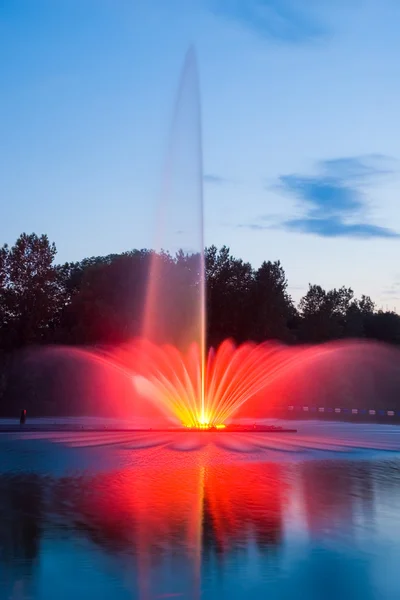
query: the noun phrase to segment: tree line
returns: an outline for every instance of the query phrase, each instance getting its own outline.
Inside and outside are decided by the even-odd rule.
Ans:
[[[37,414],[81,414],[83,406],[88,414],[96,413],[97,400],[102,394],[102,383],[83,388],[77,364],[44,365],[42,370],[34,365],[29,366],[21,359],[30,348],[38,346],[51,348],[53,344],[80,347],[106,346],[123,344],[141,333],[150,264],[156,259],[159,273],[163,270],[168,287],[163,302],[179,310],[179,295],[189,287],[196,292],[199,282],[199,257],[179,252],[174,256],[149,250],[134,250],[118,254],[86,258],[80,261],[61,264],[56,263],[56,246],[44,235],[22,233],[11,248],[5,244],[0,250],[0,416],[15,415],[16,410],[27,407]],[[229,248],[211,246],[205,250],[207,325],[207,345],[215,347],[226,338],[233,338],[236,342],[276,340],[289,344],[320,343],[335,339],[358,338],[378,340],[393,344],[400,344],[400,317],[394,312],[377,310],[370,296],[356,298],[351,288],[325,289],[312,283],[296,307],[290,295],[284,269],[279,261],[264,261],[258,269],[231,254]],[[131,387],[118,392],[120,399],[125,394],[128,408],[131,401]],[[68,379],[68,385],[61,384],[60,376]]]
[[[11,248],[5,245],[0,249],[0,353],[4,355],[27,346],[42,344],[94,345],[123,343],[140,333],[146,287],[150,262],[155,253],[149,250],[135,250],[118,254],[87,258],[78,262],[56,264],[56,247],[45,235],[27,234],[23,233]],[[239,343],[249,339],[258,342],[270,339],[279,340],[286,343],[320,343],[331,340],[355,337],[373,339],[395,344],[400,343],[400,318],[395,312],[378,310],[369,296],[355,297],[352,289],[347,287],[327,290],[316,284],[310,284],[307,292],[296,306],[288,292],[288,283],[283,266],[279,261],[264,261],[258,269],[231,254],[229,248],[211,246],[205,250],[207,321],[207,340],[209,345],[215,346],[228,337]],[[163,252],[160,258],[169,270],[170,276],[191,268],[190,258],[180,251],[175,257]]]

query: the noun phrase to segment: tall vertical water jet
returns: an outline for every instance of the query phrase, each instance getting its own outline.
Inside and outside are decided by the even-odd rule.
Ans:
[[[205,298],[203,179],[201,114],[199,81],[195,48],[190,48],[186,54],[173,113],[172,125],[170,133],[160,201],[156,217],[156,238],[153,246],[156,251],[151,255],[143,322],[143,340],[172,345],[184,352],[201,353],[194,360],[200,361],[201,365],[197,391],[201,405],[199,412],[204,421],[205,339],[206,322]]]

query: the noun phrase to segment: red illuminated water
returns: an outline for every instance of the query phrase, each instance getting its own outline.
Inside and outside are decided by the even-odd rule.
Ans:
[[[59,387],[71,398],[80,393],[84,409],[88,407],[90,394],[96,389],[96,414],[104,414],[104,405],[114,408],[112,413],[121,417],[137,417],[146,419],[146,427],[161,428],[175,424],[190,427],[219,427],[238,418],[242,421],[271,416],[276,408],[290,404],[331,406],[337,403],[342,406],[374,407],[387,399],[389,408],[400,383],[400,358],[398,350],[380,344],[359,341],[339,342],[307,347],[290,347],[270,342],[258,345],[249,342],[238,346],[227,339],[215,352],[212,348],[208,353],[203,373],[200,348],[194,343],[185,351],[174,346],[157,344],[143,338],[119,347],[106,350],[88,350],[61,347],[42,350],[34,355],[40,357],[39,364],[48,366],[42,377],[46,380],[56,364],[71,365],[72,379],[67,372]],[[94,414],[89,409],[80,414]]]

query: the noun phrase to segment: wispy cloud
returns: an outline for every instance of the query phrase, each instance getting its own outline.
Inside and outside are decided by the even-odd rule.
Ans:
[[[248,224],[238,224],[237,227],[240,228],[250,229],[255,231],[259,231],[273,228],[273,226],[269,225],[270,226],[260,223],[252,223]]]
[[[385,298],[389,298],[398,299],[400,298],[399,293],[400,295],[400,290],[398,289],[385,289],[387,290],[383,290],[382,297]]]
[[[341,158],[332,160],[322,161],[317,166],[317,175],[311,176],[306,176],[294,174],[282,175],[279,180],[279,186],[282,191],[297,198],[304,215],[283,221],[278,225],[290,231],[317,235],[323,237],[380,238],[399,238],[400,234],[391,229],[375,225],[366,221],[367,205],[366,198],[362,190],[377,177],[393,173],[393,167],[389,158],[381,155],[369,155],[365,156]]]
[[[371,238],[399,238],[400,234],[390,229],[365,223],[347,224],[340,217],[320,218],[307,218],[294,219],[285,221],[284,225],[288,230],[317,235],[321,237],[341,237],[362,238],[366,239]]]
[[[288,289],[291,291],[303,291],[307,289],[307,286],[305,285],[288,285]]]
[[[392,284],[388,287],[383,289],[381,295],[384,299],[392,301],[392,300],[396,300],[400,299],[400,279],[399,275],[396,276]]]
[[[389,174],[393,173],[395,166],[395,161],[391,158],[383,154],[376,153],[367,155],[352,157],[345,157],[325,160],[319,163],[319,167],[323,173],[329,176],[348,181],[357,182],[361,182],[376,176]]]
[[[215,174],[205,174],[203,178],[204,182],[207,183],[219,185],[226,183],[229,181],[225,178]]]
[[[258,35],[266,38],[270,38],[292,43],[303,43],[326,35],[327,31],[305,7],[306,3],[295,0],[208,0],[212,12],[218,16],[234,21]]]

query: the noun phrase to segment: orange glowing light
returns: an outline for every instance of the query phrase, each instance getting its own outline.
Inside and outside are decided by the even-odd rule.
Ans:
[[[202,345],[194,342],[185,352],[174,346],[157,344],[145,339],[139,339],[112,349],[83,350],[78,348],[54,347],[36,353],[45,365],[47,359],[59,357],[82,362],[79,380],[80,388],[84,393],[98,396],[100,390],[104,398],[104,405],[124,415],[130,412],[139,418],[147,421],[146,427],[163,428],[171,425],[172,420],[191,430],[204,431],[220,429],[231,419],[265,418],[270,415],[270,409],[284,402],[304,406],[304,396],[312,404],[320,401],[321,394],[337,397],[369,397],[371,374],[380,374],[379,380],[394,377],[398,370],[398,352],[380,345],[363,342],[339,342],[307,347],[286,346],[271,342],[260,344],[247,343],[237,346],[230,340],[224,341],[216,350],[210,349],[203,359]],[[70,390],[70,382],[66,381],[63,389]],[[138,394],[132,394],[132,381]]]
[[[135,345],[135,366],[133,380],[137,392],[164,408],[165,412],[172,414],[186,427],[199,430],[222,429],[226,420],[247,400],[264,390],[270,380],[274,370],[267,359],[265,346],[247,343],[238,347],[228,339],[215,351],[211,349],[207,356],[203,375],[201,353],[197,344],[192,344],[187,353],[183,353],[173,346],[167,345],[161,346],[142,340]]]
[[[216,350],[210,349],[204,359],[201,344],[193,343],[185,353],[172,345],[154,343],[142,338],[108,352],[88,354],[103,364],[115,366],[132,380],[139,398],[147,399],[148,406],[155,406],[168,418],[172,417],[184,427],[195,430],[222,429],[224,424],[235,414],[241,415],[241,407],[246,404],[246,415],[251,414],[248,409],[250,400],[262,398],[268,389],[270,403],[281,396],[280,386],[287,386],[292,376],[307,372],[304,367],[308,364],[313,365],[317,359],[326,356],[340,358],[342,353],[336,344],[298,349],[268,342],[261,344],[247,342],[237,346],[230,340],[225,340]],[[252,401],[252,413],[256,407]],[[278,387],[271,385],[278,382]]]

